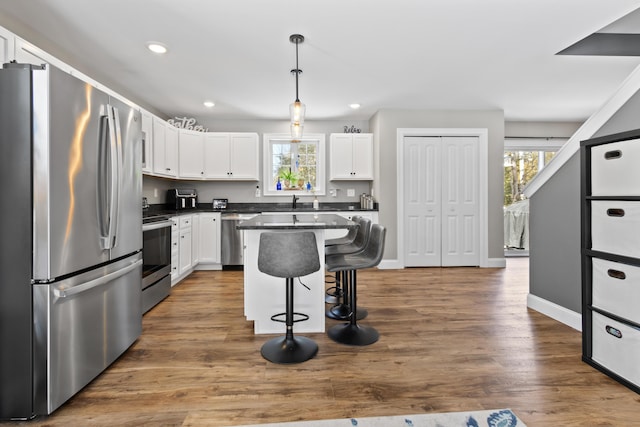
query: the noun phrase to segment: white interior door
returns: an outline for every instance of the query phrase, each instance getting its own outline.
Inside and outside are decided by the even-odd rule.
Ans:
[[[479,228],[478,173],[478,137],[442,137],[442,144],[442,218],[442,266],[479,266]]]
[[[476,266],[480,264],[479,249],[479,206],[478,137],[436,137],[406,136],[404,140],[404,210],[404,265],[408,267],[447,266]]]
[[[441,266],[441,258],[441,149],[440,137],[406,137],[404,148],[404,203],[405,259],[405,266]]]

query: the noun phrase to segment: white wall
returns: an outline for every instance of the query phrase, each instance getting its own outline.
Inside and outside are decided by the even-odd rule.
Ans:
[[[370,128],[374,135],[374,149],[377,157],[373,159],[377,167],[373,190],[374,195],[380,203],[379,222],[387,228],[384,260],[398,259],[397,239],[397,184],[396,133],[398,128],[487,128],[489,137],[488,158],[488,251],[488,258],[503,258],[503,167],[504,115],[502,110],[463,110],[459,111],[443,110],[393,110],[385,109],[377,112],[370,121]]]

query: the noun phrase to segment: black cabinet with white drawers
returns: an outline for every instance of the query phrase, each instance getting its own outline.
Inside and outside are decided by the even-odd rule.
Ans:
[[[583,141],[581,145],[582,243],[582,307],[583,361],[589,364],[640,394],[640,130],[626,132]]]

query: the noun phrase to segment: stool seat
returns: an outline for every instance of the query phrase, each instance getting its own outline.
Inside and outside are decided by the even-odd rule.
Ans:
[[[353,345],[369,345],[379,340],[379,333],[373,327],[357,325],[357,297],[356,270],[378,266],[383,257],[386,229],[378,224],[374,224],[371,228],[370,238],[367,245],[362,252],[349,255],[334,255],[324,257],[327,270],[331,272],[349,272],[349,304],[350,310],[348,323],[333,326],[327,332],[329,337],[336,342]]]
[[[294,301],[293,292],[294,278],[308,275],[320,269],[320,263],[315,233],[306,231],[283,232],[264,232],[260,235],[258,259],[258,270],[269,275],[286,279],[286,312],[272,316],[272,320],[277,316],[284,314],[286,327],[286,332],[285,336],[274,338],[264,343],[261,349],[261,353],[264,358],[274,363],[286,364],[303,362],[312,358],[317,354],[318,346],[313,340],[303,337],[295,337],[293,333],[293,326],[296,321],[305,320],[308,316],[294,311]],[[301,316],[299,320],[294,320],[295,315]]]

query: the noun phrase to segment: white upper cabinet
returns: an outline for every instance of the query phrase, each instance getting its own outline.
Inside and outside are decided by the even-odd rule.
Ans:
[[[180,178],[205,178],[204,138],[204,134],[200,132],[188,130],[179,130],[179,174]]]
[[[153,172],[158,175],[174,177],[177,177],[178,167],[178,129],[168,124],[162,120],[155,117],[153,119]]]
[[[142,169],[143,173],[153,173],[153,157],[152,153],[153,141],[153,120],[151,114],[144,110],[140,110],[141,114],[141,124],[143,140],[142,149]]]
[[[343,134],[331,134],[330,139],[330,180],[373,180],[373,135],[366,133],[345,133]]]
[[[0,27],[0,65],[8,62],[13,59],[14,54],[15,38],[13,34],[4,28]]]
[[[220,180],[218,179],[231,180],[259,180],[259,139],[257,133],[206,133],[204,140],[204,162],[205,170],[204,177],[207,179]]]

